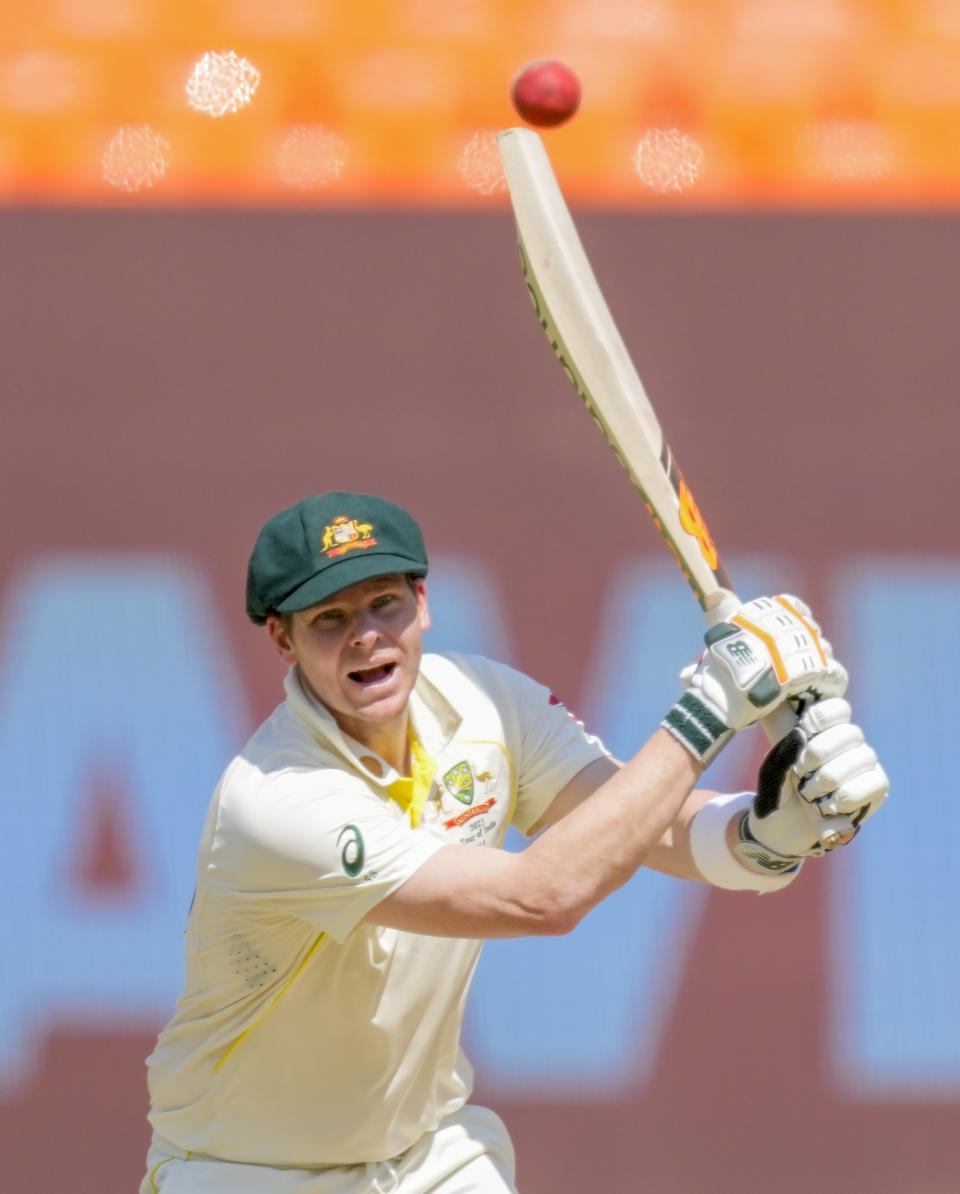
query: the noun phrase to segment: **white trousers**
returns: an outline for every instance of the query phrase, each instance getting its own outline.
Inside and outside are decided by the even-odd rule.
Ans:
[[[429,1194],[516,1194],[514,1152],[505,1125],[491,1110],[468,1104],[396,1158],[382,1162],[309,1170],[230,1162],[182,1152],[155,1139],[147,1158],[147,1174],[140,1186],[140,1194]]]

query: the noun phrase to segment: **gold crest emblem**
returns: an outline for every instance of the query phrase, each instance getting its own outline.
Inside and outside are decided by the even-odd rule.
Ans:
[[[346,516],[339,516],[325,527],[321,545],[323,551],[331,558],[342,555],[348,551],[359,548],[361,549],[376,546],[377,541],[373,536],[373,524],[359,522]]]

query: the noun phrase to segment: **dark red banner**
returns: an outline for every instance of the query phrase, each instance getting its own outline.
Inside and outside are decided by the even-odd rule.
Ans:
[[[665,551],[640,501],[556,364],[528,304],[507,214],[395,212],[280,213],[3,211],[5,255],[0,288],[5,394],[0,463],[5,499],[0,565],[5,591],[2,667],[13,677],[35,599],[37,569],[85,560],[123,570],[174,559],[205,588],[224,657],[236,663],[236,741],[281,698],[279,663],[242,611],[245,561],[262,520],[306,493],[339,488],[375,491],[407,505],[421,521],[434,554],[472,560],[500,595],[515,662],[580,708],[607,585],[629,557],[661,561]],[[907,578],[920,562],[951,568],[960,549],[957,492],[960,236],[953,215],[606,214],[582,216],[582,232],[596,271],[724,561],[747,554],[785,561],[829,624],[839,577],[864,557],[887,560]],[[843,911],[817,871],[777,898],[712,894],[689,942],[650,1078],[585,1095],[573,1085],[532,1097],[489,1076],[477,1055],[479,1094],[504,1115],[517,1143],[524,1194],[761,1194],[944,1194],[957,1188],[955,1135],[960,1074],[950,1069],[862,1094],[837,1081],[831,1025],[834,958],[824,944]],[[143,1061],[162,1016],[145,988],[123,1015],[102,1003],[82,962],[47,944],[27,964],[7,950],[0,1030],[27,1043],[0,1077],[0,1144],[10,1191],[133,1192],[140,1180],[148,1135]],[[154,843],[167,822],[138,820],[108,765],[84,797],[86,813],[69,831],[73,862],[56,855],[45,873],[95,937],[132,892],[160,892]],[[53,832],[48,792],[21,778],[1,798],[10,811],[9,852],[39,849]],[[43,624],[50,659],[93,632],[69,616],[82,606],[58,589],[63,614]],[[57,684],[29,698],[9,680],[7,713],[37,725]],[[934,660],[891,678],[903,706],[922,702]],[[938,824],[922,811],[930,792],[899,790],[928,838]],[[26,917],[23,891],[0,877],[10,924]],[[947,917],[925,929],[955,956],[957,922]],[[69,716],[49,728],[50,758],[73,733]],[[99,607],[108,625],[117,595],[106,581]],[[182,909],[173,899],[164,932],[177,937]],[[950,841],[940,841],[934,867],[950,867]],[[134,678],[141,660],[134,639],[124,665]],[[675,601],[692,601],[678,570]],[[619,959],[597,961],[596,984]],[[622,924],[621,950],[631,950],[631,924]]]

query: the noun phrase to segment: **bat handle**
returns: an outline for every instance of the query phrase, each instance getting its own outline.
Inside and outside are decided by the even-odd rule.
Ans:
[[[824,815],[818,828],[818,840],[825,850],[830,850],[850,840],[856,831],[849,817],[840,815]],[[798,711],[792,703],[786,702],[765,717],[761,723],[771,743],[777,742],[792,730],[798,719]],[[707,624],[712,627],[735,613],[741,602],[734,592],[721,588],[709,596],[705,609]]]
[[[737,595],[729,589],[719,588],[708,597],[704,605],[704,613],[708,626],[712,627],[725,620],[737,611],[741,603]]]

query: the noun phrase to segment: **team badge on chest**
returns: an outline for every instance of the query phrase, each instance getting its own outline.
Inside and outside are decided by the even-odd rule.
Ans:
[[[477,753],[468,760],[462,759],[443,769],[444,763],[440,765],[434,779],[431,795],[424,810],[424,820],[434,823],[453,838],[465,844],[500,844],[505,833],[511,805],[512,782],[509,764],[503,750],[492,744],[478,744]]]
[[[450,794],[465,805],[469,805],[473,803],[475,788],[473,774],[468,761],[460,761],[446,771],[442,778],[442,783]]]

